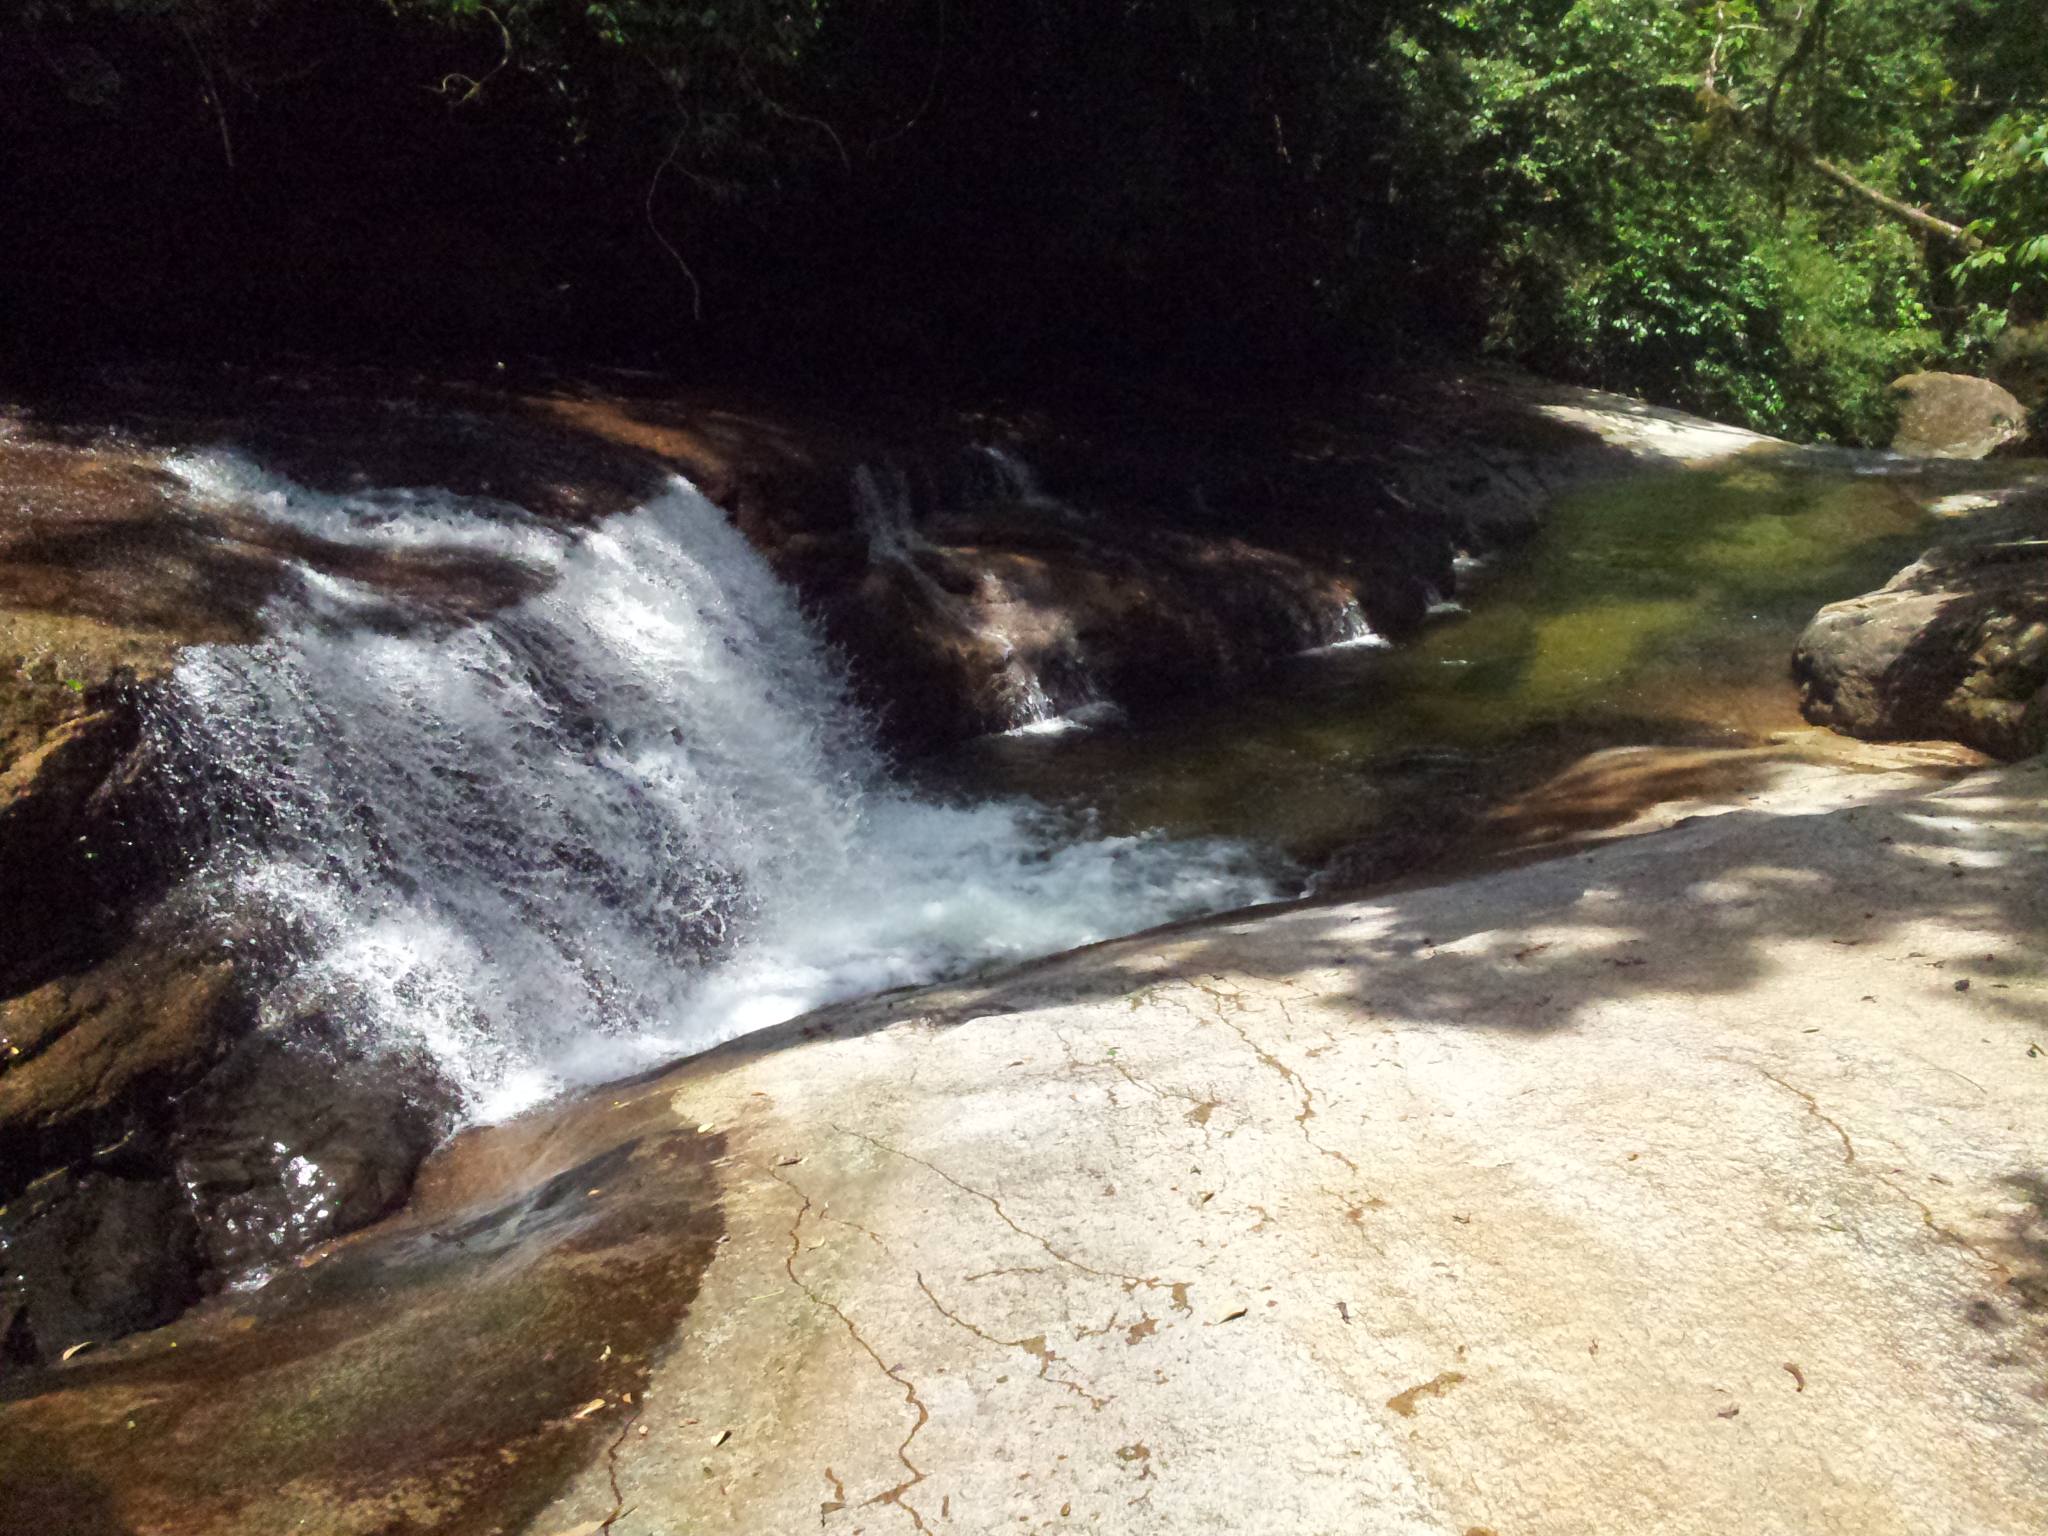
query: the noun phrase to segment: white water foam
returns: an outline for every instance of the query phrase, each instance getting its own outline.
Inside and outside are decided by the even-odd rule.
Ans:
[[[1307,648],[1303,655],[1317,655],[1353,649],[1387,649],[1391,643],[1374,630],[1355,596],[1346,595],[1340,601],[1334,613],[1317,616],[1320,627],[1335,633],[1335,638],[1321,641]]]
[[[1093,837],[1025,801],[953,806],[917,799],[891,783],[835,662],[765,564],[715,507],[680,480],[642,509],[576,534],[505,507],[426,490],[326,496],[272,477],[229,455],[203,455],[176,466],[194,494],[250,508],[324,539],[408,554],[463,553],[517,563],[545,580],[544,590],[478,621],[306,567],[267,611],[265,641],[187,650],[172,690],[181,753],[202,768],[217,841],[189,887],[271,951],[267,1020],[324,1015],[373,1048],[426,1049],[480,1119],[502,1118],[574,1083],[602,1080],[793,1016],[827,1001],[1065,948],[1275,894],[1244,848],[1227,842]]]

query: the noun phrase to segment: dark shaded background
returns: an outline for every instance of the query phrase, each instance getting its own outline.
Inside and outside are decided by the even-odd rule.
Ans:
[[[1394,349],[1474,340],[1473,255],[1401,190],[1396,112],[1364,67],[1332,94],[1333,16],[1364,59],[1404,2],[1208,6],[1185,0],[1037,0],[994,6],[935,0],[844,0],[800,68],[768,83],[667,97],[653,73],[617,51],[502,67],[495,33],[431,26],[370,0],[288,1],[202,33],[119,14],[0,27],[0,251],[7,349],[15,359],[316,355],[360,359],[564,360],[858,378],[900,369],[974,385],[1090,368],[1232,375],[1347,370]],[[439,84],[450,75],[486,79],[476,97]]]

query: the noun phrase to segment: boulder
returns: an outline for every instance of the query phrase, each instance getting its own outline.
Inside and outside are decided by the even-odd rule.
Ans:
[[[2048,748],[2048,502],[2015,505],[1926,553],[1880,590],[1822,608],[1800,639],[1792,665],[1807,720],[1868,740],[1950,739],[2003,759],[2016,759]]]
[[[1943,372],[1925,372],[1903,376],[1891,386],[1902,398],[1900,417],[1891,446],[1894,452],[1919,457],[1978,459],[2026,437],[2027,411],[2011,393],[1988,379]]]
[[[257,1274],[313,1246],[378,1220],[404,1201],[420,1162],[452,1122],[454,1104],[425,1063],[352,1050],[338,1031],[306,1021],[259,1033],[233,964],[209,950],[145,934],[108,963],[0,1004],[0,1306],[0,1330],[13,1339],[0,1353],[18,1365],[45,1365],[72,1344],[107,1340],[170,1320],[203,1293]]]
[[[244,1039],[218,1068],[179,1101],[170,1145],[180,1181],[190,1195],[208,1268],[219,1277],[244,1277],[385,1216],[405,1200],[417,1168],[451,1122],[454,1105],[425,1064],[352,1053],[340,1044],[289,1040],[267,1033]]]
[[[209,952],[166,951],[145,941],[82,976],[64,978],[0,1003],[0,1199],[24,1182],[8,1175],[24,1167],[36,1171],[120,1137],[129,1127],[131,1110],[138,1104],[156,1105],[199,1079],[216,1062],[247,1019],[229,961]]]
[[[132,946],[87,974],[51,982],[0,1004],[0,1333],[0,1366],[45,1365],[76,1343],[97,1343],[170,1320],[201,1294],[204,1264],[197,1227],[168,1153],[173,1094],[198,1080],[214,1065],[247,1018],[230,964],[217,955],[144,942]]]

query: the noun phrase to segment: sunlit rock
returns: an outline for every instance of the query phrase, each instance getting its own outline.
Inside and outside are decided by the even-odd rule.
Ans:
[[[1923,457],[1978,459],[2024,437],[2026,430],[2026,409],[2006,390],[1988,379],[1943,372],[1922,372],[1901,377],[1891,386],[1902,398],[1901,413],[1891,446],[1895,453]]]
[[[2037,496],[2008,499],[1929,551],[1876,592],[1826,606],[1802,636],[1793,661],[1807,720],[1871,740],[1948,738],[2008,760],[2048,749],[2048,503]]]

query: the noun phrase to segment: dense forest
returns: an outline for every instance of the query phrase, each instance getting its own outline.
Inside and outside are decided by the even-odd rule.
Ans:
[[[1804,437],[1883,440],[1889,378],[1918,365],[1976,368],[2040,318],[2048,292],[2048,0],[615,0],[12,0],[0,15],[0,264],[7,354],[18,360],[311,356],[751,369],[843,381],[910,373],[990,388],[1084,371],[1282,381],[1351,373],[1418,355],[1485,355]]]

